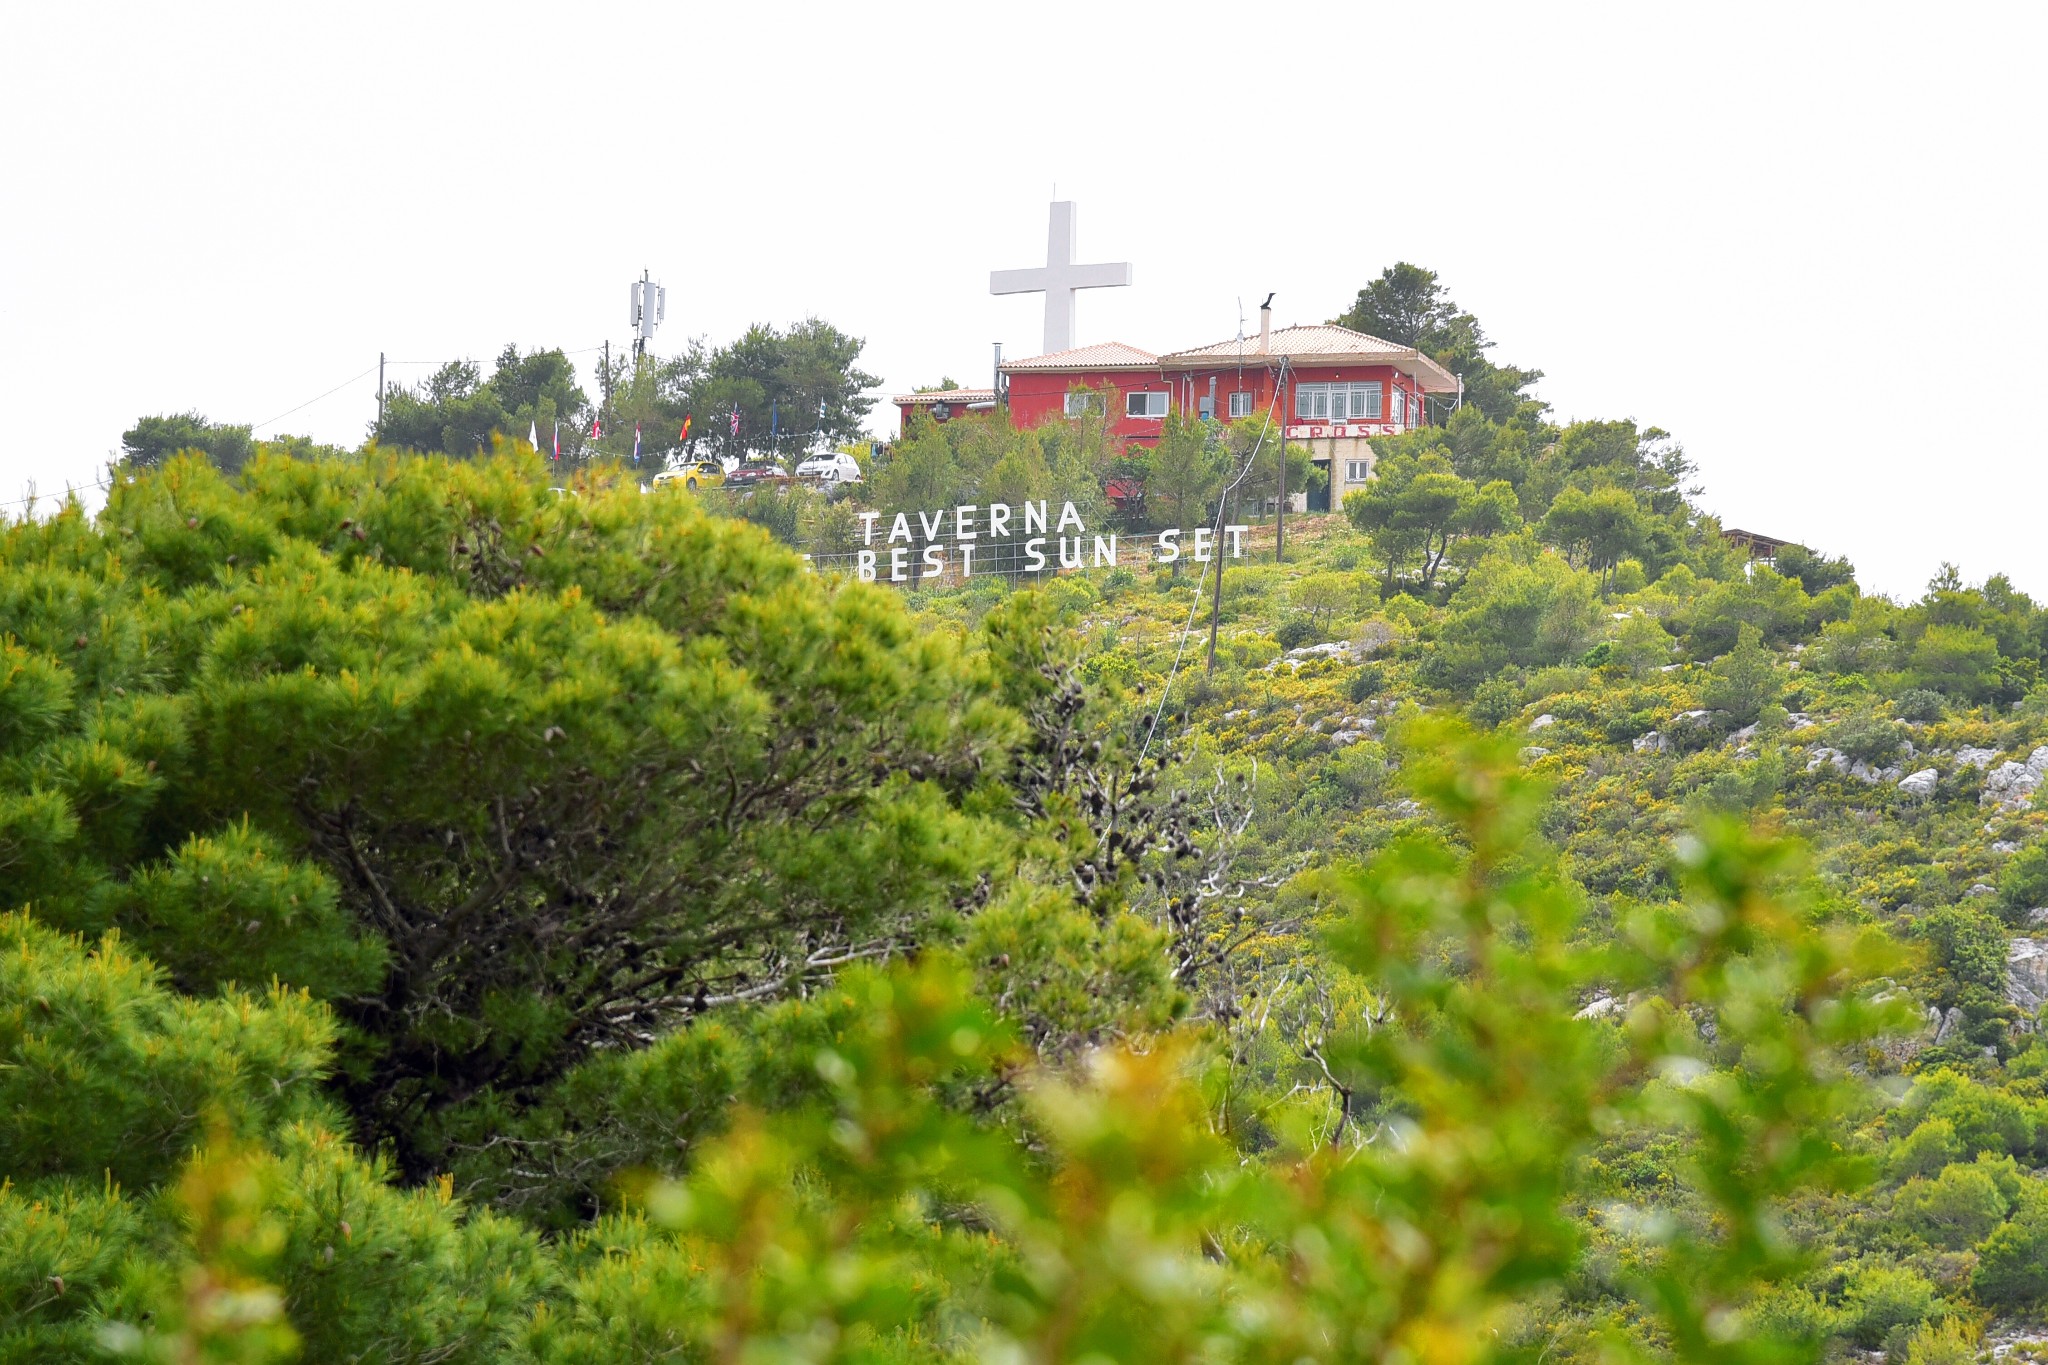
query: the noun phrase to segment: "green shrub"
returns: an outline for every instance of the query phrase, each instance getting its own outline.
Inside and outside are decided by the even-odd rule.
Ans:
[[[1826,735],[1826,743],[1854,760],[1882,767],[1896,759],[1907,736],[1899,725],[1869,712],[1860,712],[1828,728]]]
[[[1347,685],[1347,697],[1354,704],[1362,703],[1379,694],[1386,685],[1385,669],[1377,663],[1366,663],[1353,670]]]
[[[1920,1274],[1905,1267],[1863,1261],[1851,1269],[1844,1291],[1842,1323],[1845,1334],[1858,1345],[1870,1350],[1881,1346],[1896,1327],[1914,1327],[1945,1314],[1948,1307],[1939,1297],[1933,1284]]]
[[[2035,1310],[2048,1300],[2048,1207],[2037,1198],[2032,1206],[1992,1232],[1978,1248],[1978,1259],[1970,1281],[1972,1294],[1986,1306],[2011,1311]]]
[[[1519,684],[1505,677],[1495,677],[1480,684],[1468,709],[1468,713],[1474,721],[1489,728],[1495,728],[1519,713],[1522,706],[1522,690]]]
[[[1284,621],[1274,632],[1274,638],[1283,650],[1292,650],[1315,642],[1320,639],[1322,632],[1312,620],[1305,616],[1293,616]]]
[[[1895,1196],[1894,1212],[1904,1228],[1932,1244],[1951,1249],[1964,1249],[1982,1240],[2001,1223],[2010,1207],[1990,1173],[1972,1166],[1951,1165],[1933,1180],[1918,1178],[1908,1182]]]
[[[2029,911],[2048,904],[2048,840],[2040,840],[2013,855],[2000,870],[1997,885],[2000,906],[2009,922],[2016,922]]]
[[[1906,1136],[1893,1144],[1887,1165],[1895,1177],[1933,1176],[1966,1154],[1952,1122],[1945,1118],[1929,1118],[1922,1122]]]
[[[1946,712],[1946,701],[1941,693],[1925,688],[1910,688],[1899,695],[1894,704],[1895,714],[1902,720],[1919,723],[1932,723],[1940,720]]]

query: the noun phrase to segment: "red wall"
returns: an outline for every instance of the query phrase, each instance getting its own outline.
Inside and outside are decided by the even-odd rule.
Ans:
[[[1199,412],[1201,400],[1208,395],[1210,376],[1216,379],[1216,416],[1229,421],[1229,394],[1241,390],[1253,393],[1253,414],[1265,414],[1272,399],[1275,374],[1263,366],[1231,367],[1188,371],[1129,370],[1082,373],[1020,372],[1009,375],[1009,403],[1013,425],[1025,429],[1065,415],[1065,396],[1075,386],[1111,390],[1113,430],[1122,439],[1148,445],[1160,436],[1161,420],[1137,419],[1124,416],[1124,393],[1143,390],[1168,392],[1170,411]],[[1294,423],[1294,385],[1300,383],[1380,381],[1384,386],[1381,422],[1390,420],[1392,391],[1414,392],[1414,380],[1390,366],[1339,366],[1290,368],[1275,418],[1283,424]]]

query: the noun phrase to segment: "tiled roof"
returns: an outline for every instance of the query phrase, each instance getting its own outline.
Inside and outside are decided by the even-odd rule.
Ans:
[[[1121,342],[1105,342],[1042,355],[1004,362],[1003,371],[1078,371],[1135,368],[1149,369],[1157,367],[1160,358],[1155,354]]]
[[[977,389],[958,388],[925,391],[894,396],[890,401],[895,405],[917,405],[922,406],[942,403],[971,405],[978,404],[992,404],[996,397],[994,390],[985,388]]]
[[[1164,356],[1158,361],[1163,368],[1194,367],[1278,357],[1302,361],[1354,360],[1366,363],[1391,364],[1418,377],[1426,391],[1449,391],[1457,389],[1457,378],[1414,348],[1335,325],[1321,324],[1275,328],[1264,351],[1256,334]]]

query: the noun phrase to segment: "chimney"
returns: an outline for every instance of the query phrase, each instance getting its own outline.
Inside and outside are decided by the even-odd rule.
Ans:
[[[1260,308],[1260,330],[1257,353],[1263,355],[1269,353],[1271,336],[1271,301],[1275,294],[1270,293]]]

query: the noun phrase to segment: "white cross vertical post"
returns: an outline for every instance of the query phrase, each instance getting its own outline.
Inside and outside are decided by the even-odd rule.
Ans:
[[[1044,354],[1068,350],[1074,346],[1075,295],[1079,289],[1128,286],[1133,282],[1131,263],[1076,264],[1075,204],[1070,201],[1052,202],[1046,264],[1043,268],[991,271],[991,293],[997,295],[1036,292],[1045,293]]]

